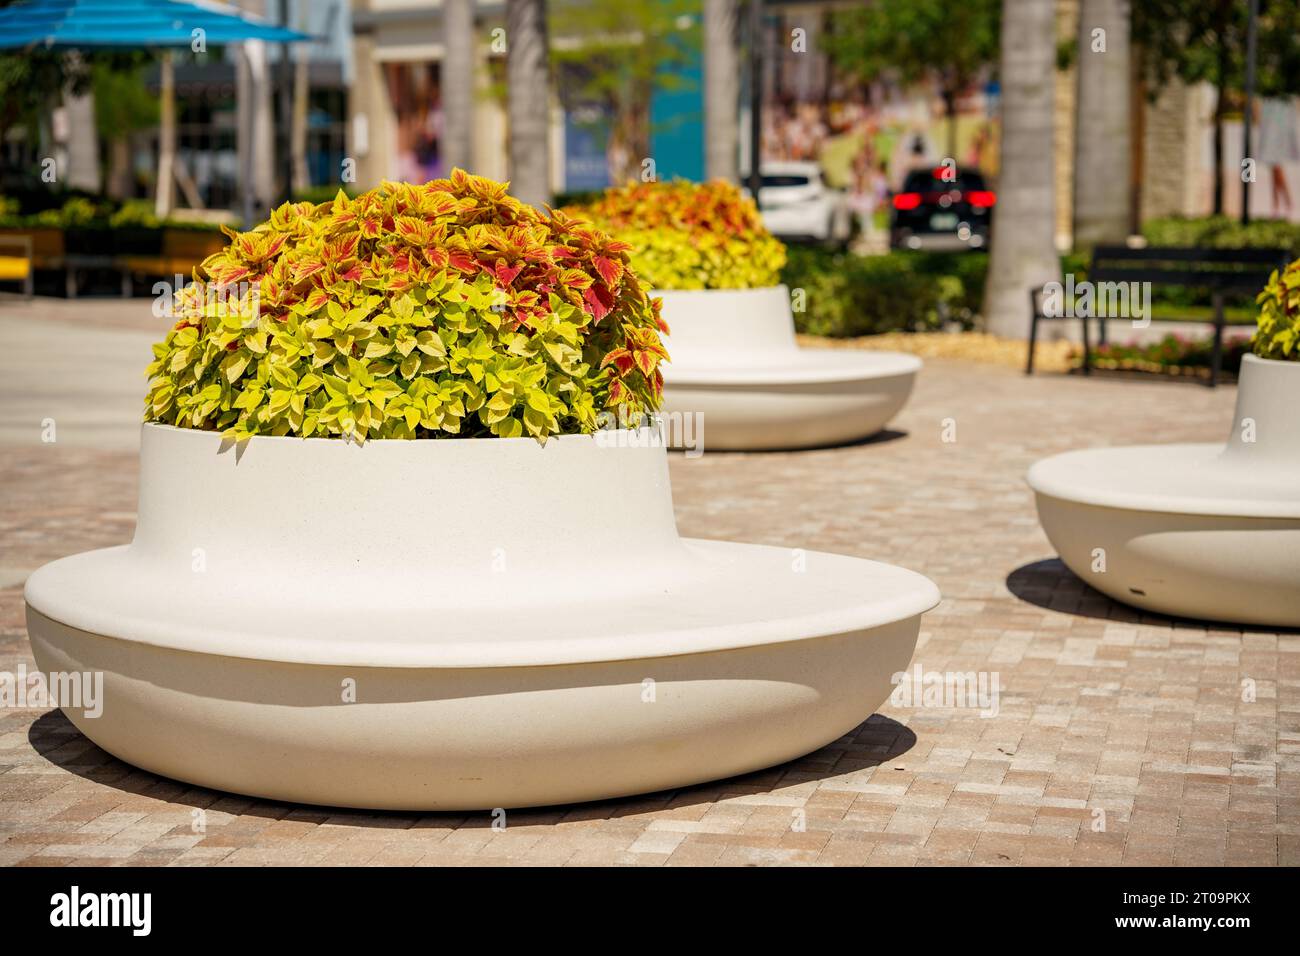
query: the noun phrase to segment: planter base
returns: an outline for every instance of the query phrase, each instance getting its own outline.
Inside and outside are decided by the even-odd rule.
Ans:
[[[922,363],[918,357],[898,353],[867,351],[800,349],[796,344],[789,292],[785,286],[758,289],[655,292],[663,299],[663,315],[671,330],[666,342],[671,358],[665,369],[664,412],[670,416],[703,416],[699,422],[669,434],[680,448],[684,437],[695,436],[705,450],[765,450],[807,448],[847,443],[867,437],[883,429],[907,401]]]
[[[33,655],[43,673],[103,673],[102,713],[94,718],[66,705],[68,719],[104,750],[145,769],[198,785],[284,801],[381,809],[462,810],[577,802],[677,787],[763,768],[812,751],[850,731],[890,695],[892,674],[907,670],[923,613],[938,602],[932,582],[904,569],[846,556],[679,538],[673,522],[665,450],[638,432],[607,448],[594,436],[565,436],[540,445],[528,439],[372,442],[360,449],[331,439],[254,438],[240,456],[215,434],[148,425],[142,434],[139,520],[132,544],[63,558],[34,572],[25,591]]]
[[[680,368],[666,383],[663,411],[669,416],[702,415],[695,433],[706,450],[770,450],[821,447],[858,441],[880,432],[904,406],[911,393],[921,361],[911,356],[893,353],[798,350],[783,363],[737,369]]]
[[[1179,617],[1267,626],[1300,627],[1300,518],[1198,515],[1108,507],[1039,493],[1036,497],[1040,523],[1065,565],[1086,583],[1117,601],[1146,610]]]
[[[1140,608],[1177,616],[1267,626],[1300,627],[1300,433],[1300,363],[1265,360],[1249,354],[1243,358],[1233,423],[1226,444],[1155,445],[1070,451],[1035,463],[1026,478],[1036,495],[1041,526],[1067,566],[1086,582],[1112,598]]]
[[[542,667],[462,668],[365,668],[269,662],[179,651],[96,635],[61,625],[29,609],[28,628],[41,670],[104,672],[105,712],[92,719],[64,710],[81,731],[110,753],[145,770],[206,787],[287,802],[393,810],[474,810],[570,803],[669,789],[757,770],[801,756],[851,731],[889,696],[891,674],[906,669],[917,638],[919,616],[871,630],[710,653]],[[355,680],[358,703],[340,703],[340,687]]]

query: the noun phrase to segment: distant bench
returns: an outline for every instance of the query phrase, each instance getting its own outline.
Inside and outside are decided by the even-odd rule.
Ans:
[[[81,275],[93,270],[118,273],[123,297],[132,294],[135,279],[140,276],[170,278],[177,274],[187,276],[206,258],[226,246],[227,238],[220,232],[169,227],[161,230],[123,228],[71,231],[50,227],[19,228],[7,227],[0,230],[0,282],[21,282],[26,295],[32,295],[34,272],[43,271],[63,272],[66,297],[74,298],[78,296]],[[18,254],[5,251],[10,248],[21,250]]]
[[[1153,286],[1194,287],[1208,290],[1214,310],[1214,331],[1209,386],[1215,387],[1221,370],[1225,296],[1236,293],[1256,294],[1264,288],[1274,270],[1284,268],[1292,256],[1288,250],[1271,248],[1205,249],[1178,247],[1155,247],[1097,246],[1086,278],[1096,291],[1102,283],[1149,283]],[[1030,289],[1032,314],[1026,374],[1032,374],[1039,321],[1080,320],[1083,334],[1083,374],[1091,373],[1089,322],[1097,322],[1100,344],[1107,343],[1106,322],[1111,321],[1132,321],[1132,316],[1098,315],[1084,317],[1069,315],[1064,308],[1061,315],[1048,315],[1045,311],[1046,291],[1042,288]]]
[[[30,236],[20,236],[0,235],[0,282],[17,282],[21,284],[24,295],[29,298],[33,295],[34,285],[34,267],[32,241]]]

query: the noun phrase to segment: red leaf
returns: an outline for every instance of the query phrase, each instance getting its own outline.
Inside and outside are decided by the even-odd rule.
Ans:
[[[563,285],[567,287],[579,290],[587,290],[594,282],[593,278],[588,274],[579,269],[565,269],[559,279]]]
[[[452,267],[462,272],[471,273],[477,272],[479,268],[479,264],[471,257],[467,253],[459,252],[451,252],[448,257],[449,263]]]
[[[621,263],[602,256],[593,256],[593,262],[600,276],[608,286],[615,286],[622,274],[623,268]]]
[[[597,322],[604,318],[612,309],[614,302],[613,298],[608,289],[602,285],[595,284],[585,290],[583,294],[584,301],[591,307],[589,311],[593,318]]]
[[[522,270],[522,265],[510,266],[506,264],[504,260],[497,260],[495,268],[495,276],[498,282],[502,286],[509,286],[515,278]]]

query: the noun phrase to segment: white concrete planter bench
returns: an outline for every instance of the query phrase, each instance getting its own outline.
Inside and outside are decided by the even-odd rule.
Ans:
[[[1065,564],[1087,583],[1115,599],[1143,609],[1184,617],[1271,626],[1300,626],[1300,363],[1265,360],[1249,354],[1243,361],[1233,425],[1226,445],[1186,444],[1106,448],[1067,452],[1036,463],[1028,472],[1042,526]],[[1103,560],[1105,571],[1093,569]]]
[[[907,354],[873,351],[800,349],[796,343],[788,289],[783,286],[755,289],[652,292],[664,300],[662,315],[671,329],[665,340],[671,359],[663,369],[665,378],[664,412],[669,416],[703,414],[703,445],[706,450],[752,450],[816,447],[858,440],[880,431],[902,408],[910,394],[921,360]]]
[[[889,696],[891,674],[907,669],[923,614],[939,601],[936,586],[915,572],[852,557],[678,537],[664,452],[645,431],[553,438],[544,448],[530,439],[373,441],[360,448],[334,439],[254,438],[238,454],[214,433],[147,424],[143,429],[138,524],[132,544],[67,557],[40,568],[27,582],[28,630],[41,670],[104,673],[103,716],[66,712],[87,738],[128,763],[193,784],[278,800],[369,808],[451,810],[569,803],[672,788],[759,769],[806,754],[852,730]]]

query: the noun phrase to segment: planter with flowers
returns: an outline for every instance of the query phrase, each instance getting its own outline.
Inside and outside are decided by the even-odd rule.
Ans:
[[[863,438],[882,429],[906,402],[921,364],[918,358],[898,353],[800,349],[796,346],[790,290],[779,283],[779,271],[785,260],[785,248],[765,230],[754,204],[729,183],[640,183],[612,190],[581,212],[631,245],[633,266],[662,299],[671,359],[665,370],[665,412],[703,415],[703,443],[707,448],[746,450],[824,446]]]
[[[1148,445],[1067,452],[1036,463],[1028,473],[1043,528],[1065,564],[1090,585],[1118,600],[1143,609],[1184,617],[1273,626],[1300,627],[1300,415],[1300,261],[1273,277],[1258,299],[1262,310],[1250,353],[1242,358],[1234,417],[1225,444]]]
[[[923,613],[938,601],[934,584],[913,572],[856,558],[678,537],[664,450],[653,427],[600,430],[603,412],[637,419],[660,403],[658,311],[627,264],[627,247],[589,225],[539,213],[507,196],[504,186],[460,173],[423,186],[389,184],[351,200],[286,206],[204,263],[200,284],[181,297],[179,321],[156,348],[142,439],[138,524],[131,544],[60,559],[34,572],[26,586],[29,637],[42,671],[104,674],[102,714],[64,710],[88,738],[129,763],[194,784],[287,801],[377,808],[461,809],[550,804],[650,791],[746,772],[799,756],[848,732],[889,696],[890,675],[907,667]]]

